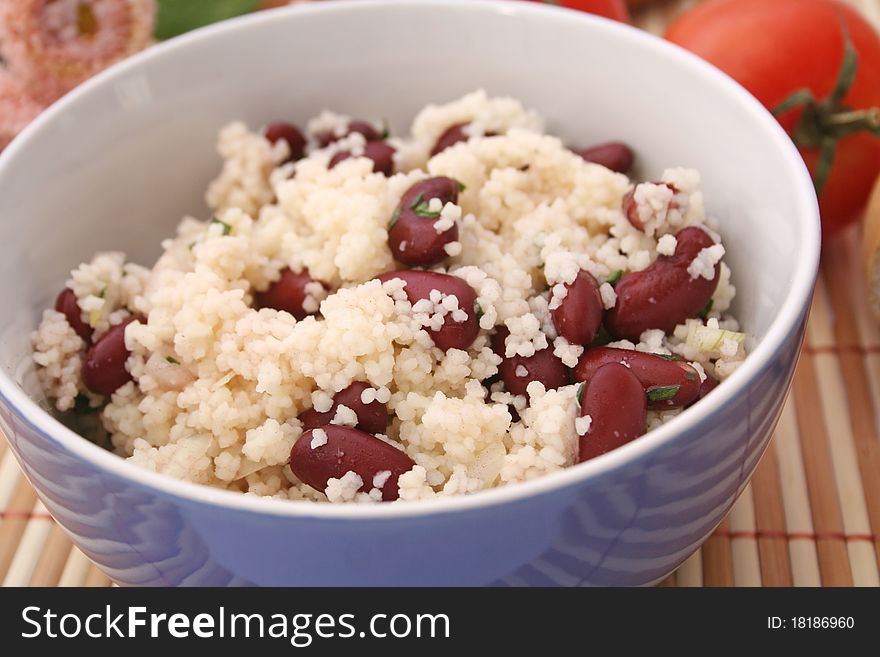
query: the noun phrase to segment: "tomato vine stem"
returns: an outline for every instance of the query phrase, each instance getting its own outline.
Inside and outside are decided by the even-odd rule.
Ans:
[[[790,111],[801,108],[802,112],[791,136],[797,146],[818,149],[818,160],[813,180],[817,194],[821,194],[830,174],[839,140],[854,133],[865,132],[880,136],[880,107],[856,109],[844,105],[843,101],[855,80],[860,59],[852,42],[846,25],[841,17],[840,24],[844,42],[843,58],[834,88],[828,97],[818,100],[810,89],[799,89],[795,91],[773,109],[774,116],[778,117]]]

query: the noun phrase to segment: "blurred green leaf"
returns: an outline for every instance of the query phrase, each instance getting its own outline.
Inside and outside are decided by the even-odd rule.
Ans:
[[[158,13],[156,29],[156,38],[161,39],[167,39],[193,29],[253,11],[259,6],[261,0],[158,0]]]

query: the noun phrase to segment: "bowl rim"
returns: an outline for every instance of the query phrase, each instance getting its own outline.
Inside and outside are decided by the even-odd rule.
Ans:
[[[766,333],[749,356],[712,396],[639,439],[595,459],[529,480],[471,494],[388,504],[333,504],[259,498],[178,479],[140,467],[92,443],[67,427],[29,396],[5,371],[0,370],[0,401],[26,425],[97,469],[144,487],[161,496],[176,497],[184,501],[265,515],[319,519],[374,520],[473,511],[562,491],[641,460],[690,430],[743,393],[786,343],[808,308],[818,269],[820,245],[819,210],[811,178],[793,142],[767,110],[751,94],[723,72],[676,45],[617,21],[553,6],[506,0],[423,0],[404,4],[391,0],[333,0],[259,12],[201,28],[156,45],[114,65],[77,87],[42,113],[0,154],[0,177],[8,174],[17,153],[27,148],[30,139],[83,96],[153,59],[162,57],[204,41],[227,38],[240,31],[258,28],[272,21],[305,19],[312,15],[331,15],[339,12],[408,10],[469,12],[474,15],[494,14],[535,20],[573,22],[614,33],[620,40],[638,45],[695,74],[750,112],[756,126],[767,134],[767,145],[780,151],[788,165],[801,232],[790,289]]]

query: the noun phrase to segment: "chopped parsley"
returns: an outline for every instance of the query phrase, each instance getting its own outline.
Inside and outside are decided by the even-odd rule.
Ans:
[[[456,180],[455,181],[457,184],[459,191],[459,192],[463,192],[467,189],[466,188],[465,184],[460,181]]]
[[[485,312],[481,306],[480,304],[475,302],[475,305],[474,303],[476,317],[478,320],[484,316]]]
[[[210,223],[215,223],[223,225],[223,230],[222,235],[227,236],[231,234],[232,230],[232,226],[222,221],[216,217],[213,217]]]
[[[590,347],[595,347],[602,346],[606,345],[614,340],[614,336],[612,336],[603,323],[600,327],[598,332],[592,343],[591,342]]]
[[[380,137],[381,140],[385,140],[389,138],[391,133],[390,132],[390,125],[389,121],[385,118],[383,118],[382,123],[382,131]]]
[[[96,412],[96,408],[92,407],[88,398],[85,394],[79,393],[74,400],[74,412],[79,415],[90,414]]]
[[[107,290],[107,286],[104,286],[98,295],[98,297],[104,299],[106,296]]]
[[[582,403],[585,390],[586,383],[582,382],[578,387],[577,392],[577,400],[580,405]]]
[[[687,371],[686,370],[685,375],[685,376],[688,381],[693,381],[697,380],[697,374],[693,372]]]
[[[612,273],[612,275],[605,281],[613,286],[619,281],[623,274],[623,269],[619,269]]]
[[[699,317],[704,320],[707,319],[708,315],[712,310],[714,306],[714,299],[710,299],[700,312],[698,314]]]
[[[166,356],[165,360],[169,363],[170,363],[174,365],[179,365],[180,363],[177,359],[171,356]]]
[[[675,354],[670,355],[657,353],[652,355],[654,355],[665,360],[670,361],[681,361],[684,359],[680,356]]]
[[[402,207],[398,206],[392,215],[388,228],[393,228],[398,221],[400,217],[401,213],[401,208]]]
[[[442,211],[431,211],[429,200],[424,199],[424,194],[419,194],[410,205],[417,217],[424,218],[435,219],[439,217]]]
[[[647,400],[653,402],[670,400],[680,391],[680,385],[669,385],[667,386],[656,386],[648,388],[646,392]]]

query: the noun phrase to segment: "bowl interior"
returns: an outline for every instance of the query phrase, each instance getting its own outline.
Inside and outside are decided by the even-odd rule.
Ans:
[[[735,310],[745,328],[761,342],[804,268],[804,253],[816,240],[812,203],[792,149],[754,101],[707,65],[634,29],[597,18],[520,3],[453,1],[402,3],[362,0],[285,10],[234,21],[158,47],[113,69],[61,101],[9,148],[0,161],[0,215],[5,237],[0,246],[0,367],[35,399],[41,398],[29,357],[29,337],[43,309],[52,303],[72,267],[101,250],[125,250],[137,263],[150,264],[159,252],[159,244],[185,213],[205,217],[203,192],[221,163],[213,148],[218,128],[236,118],[256,127],[279,117],[303,123],[325,107],[364,118],[387,118],[396,132],[407,132],[412,117],[427,103],[448,101],[477,88],[516,97],[545,116],[549,130],[575,146],[620,138],[638,151],[640,177],[650,179],[671,165],[700,169],[708,208],[720,221],[738,293]]]

